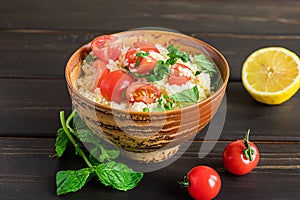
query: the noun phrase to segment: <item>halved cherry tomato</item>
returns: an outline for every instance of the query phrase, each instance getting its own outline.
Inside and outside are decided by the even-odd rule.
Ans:
[[[155,45],[150,42],[144,41],[138,41],[134,43],[133,42],[133,46],[134,48],[138,48],[142,51],[146,52],[153,51],[159,53],[159,51],[155,46]]]
[[[100,87],[100,84],[103,78],[109,73],[109,69],[107,68],[105,63],[99,59],[96,59],[93,64],[93,68],[94,67],[96,68],[96,72],[94,82],[92,86],[91,91],[93,91],[98,87]]]
[[[125,55],[125,59],[126,59],[128,64],[127,67],[128,69],[133,68],[135,68],[136,61],[138,57],[137,57],[136,53],[137,55],[138,50],[136,48],[130,47],[127,51]]]
[[[120,102],[124,101],[124,99],[123,95],[125,90],[134,80],[132,77],[125,72],[121,70],[117,70],[112,72],[111,72],[104,77],[100,84],[100,89],[103,96],[107,99],[111,101]]]
[[[130,71],[140,73],[140,74],[144,74],[149,72],[154,69],[155,65],[157,62],[157,60],[152,57],[148,56],[142,57],[137,56],[138,51],[139,52],[143,52],[147,53],[151,51],[153,51],[159,53],[159,51],[152,43],[144,41],[138,41],[133,44],[133,47],[130,47],[127,51],[125,56],[125,60],[126,58],[128,64],[127,67]]]
[[[161,98],[160,97],[162,93],[160,90],[153,85],[149,83],[145,82],[132,82],[134,83],[130,84],[126,91],[126,99],[131,103],[138,102],[142,102],[146,104],[150,104],[156,101],[157,98]]]
[[[253,143],[249,141],[249,135],[250,131],[249,129],[244,140],[239,140],[232,142],[226,146],[226,147],[223,152],[222,159],[224,165],[227,170],[232,173],[238,175],[243,175],[248,173],[254,169],[257,165],[259,160],[260,155],[257,146]]]
[[[194,199],[199,200],[210,200],[216,197],[220,191],[221,189],[221,180],[219,175],[213,168],[206,166],[199,166],[192,168],[188,173],[183,182],[179,182],[180,186],[186,187],[189,193]]]
[[[175,84],[180,86],[188,82],[191,78],[190,76],[186,75],[185,75],[181,72],[184,71],[188,74],[192,73],[192,72],[189,67],[188,67],[183,64],[179,63],[175,63],[175,64],[171,66],[170,71],[170,76],[168,82],[170,85],[174,85]]]
[[[91,42],[91,46],[92,50],[97,57],[105,63],[107,64],[108,63],[110,59],[114,60],[118,59],[121,54],[122,43],[117,37],[109,35],[104,35],[97,37]]]
[[[158,61],[152,57],[150,56],[145,57],[141,58],[140,63],[139,61],[138,65],[136,69],[136,72],[140,74],[144,74],[148,73],[153,70],[155,66]]]

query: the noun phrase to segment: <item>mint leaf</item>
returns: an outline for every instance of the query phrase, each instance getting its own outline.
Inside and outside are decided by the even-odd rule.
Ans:
[[[87,125],[85,123],[81,118],[77,112],[74,114],[73,121],[73,126],[75,131],[81,129],[88,129]]]
[[[195,103],[199,101],[199,92],[197,86],[192,87],[194,88],[184,90],[179,93],[175,93],[175,94],[169,96],[170,99],[171,97],[174,101],[181,102],[186,102]]]
[[[89,129],[79,129],[81,130],[77,130],[77,136],[79,140],[83,143],[88,143],[97,144],[101,142],[100,137],[98,136],[93,132]]]
[[[105,186],[110,186],[114,188],[119,190],[126,191],[135,187],[142,178],[144,173],[136,172],[122,163],[119,163],[112,161],[109,162],[104,164],[100,164],[97,166],[95,171],[98,178]]]
[[[91,173],[91,172],[90,168],[84,168],[79,170],[75,170],[59,171],[56,175],[56,179],[57,191],[56,189],[57,195],[60,195],[65,194],[70,192],[74,192],[80,189],[84,186],[88,179]]]
[[[57,132],[57,134],[55,146],[55,150],[57,154],[58,157],[61,157],[63,154],[67,146],[68,138],[63,128],[59,128]]]
[[[108,150],[103,148],[101,144],[98,145],[94,147],[90,150],[90,159],[94,164],[98,164],[104,162],[105,160],[110,161],[115,159],[120,155],[120,151],[118,150]]]
[[[194,58],[200,72],[201,71],[211,73],[217,73],[216,68],[214,63],[207,59],[205,55],[201,54],[202,55],[194,55]]]

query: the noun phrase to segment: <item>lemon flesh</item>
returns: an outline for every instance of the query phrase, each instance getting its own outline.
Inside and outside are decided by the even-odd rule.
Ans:
[[[294,53],[284,48],[280,47],[266,47],[258,50],[252,53],[246,60],[243,65],[242,70],[242,81],[245,88],[252,97],[258,101],[262,103],[273,105],[280,104],[290,99],[298,90],[300,86],[300,60],[298,56]]]

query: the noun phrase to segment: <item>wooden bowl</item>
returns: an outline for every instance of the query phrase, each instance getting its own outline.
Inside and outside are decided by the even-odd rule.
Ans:
[[[145,162],[158,162],[169,158],[175,154],[181,144],[192,137],[205,127],[209,123],[219,107],[225,92],[229,77],[229,67],[225,58],[216,49],[200,40],[178,33],[164,31],[150,30],[136,30],[134,31],[129,31],[113,34],[124,41],[128,45],[133,43],[138,39],[146,39],[154,44],[157,43],[166,46],[173,44],[188,53],[193,54],[197,54],[201,53],[211,57],[217,66],[221,74],[222,82],[216,92],[208,98],[198,103],[181,109],[177,109],[164,112],[135,112],[131,111],[114,109],[108,106],[93,102],[79,93],[76,86],[76,81],[80,75],[82,62],[91,50],[90,43],[83,46],[76,51],[70,58],[66,65],[65,75],[70,96],[73,104],[78,113],[90,128],[101,137],[120,148],[125,155],[132,159]]]

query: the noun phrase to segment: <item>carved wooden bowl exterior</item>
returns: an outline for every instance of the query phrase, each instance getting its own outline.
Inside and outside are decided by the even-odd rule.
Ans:
[[[218,90],[211,96],[207,99],[196,104],[180,109],[163,112],[135,112],[131,111],[114,109],[108,106],[93,102],[79,93],[76,86],[76,81],[79,75],[82,62],[90,51],[90,43],[85,45],[80,48],[72,55],[67,63],[65,73],[68,89],[74,108],[89,127],[102,138],[122,149],[123,153],[132,159],[147,162],[157,162],[165,160],[175,154],[181,143],[189,139],[194,136],[208,124],[218,109],[224,96],[229,77],[229,67],[227,62],[223,56],[215,49],[209,45],[197,39],[181,34],[171,32],[151,30],[138,30],[134,31],[129,31],[113,34],[120,38],[124,38],[125,43],[131,44],[138,39],[146,39],[153,43],[158,43],[166,46],[173,44],[180,47],[180,49],[192,54],[203,53],[211,57],[216,64],[221,74],[222,82]]]

